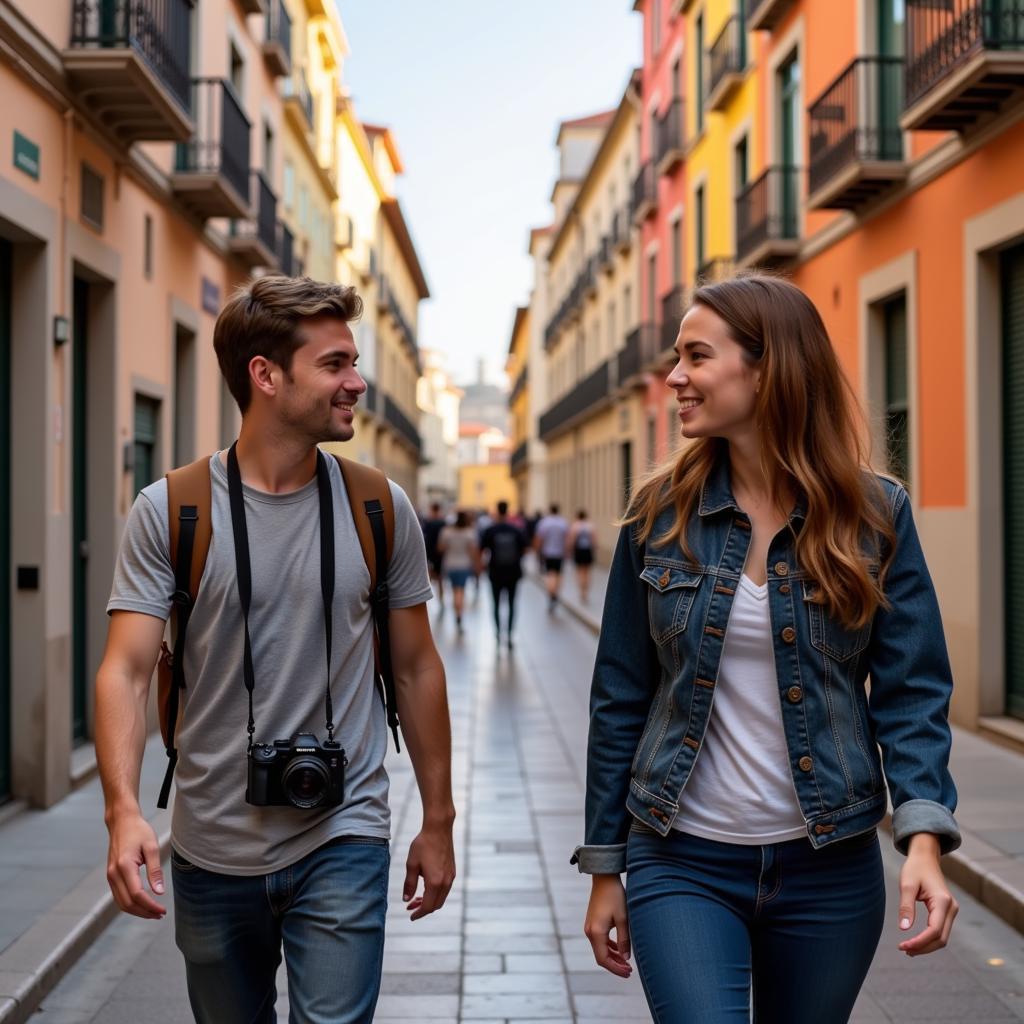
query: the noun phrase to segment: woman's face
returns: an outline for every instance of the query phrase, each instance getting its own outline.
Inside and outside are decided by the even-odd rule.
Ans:
[[[754,422],[755,395],[760,382],[761,372],[746,361],[743,348],[730,336],[727,324],[707,306],[694,305],[683,318],[675,346],[678,362],[665,381],[676,393],[682,436],[689,438],[712,436],[729,438],[750,429]]]

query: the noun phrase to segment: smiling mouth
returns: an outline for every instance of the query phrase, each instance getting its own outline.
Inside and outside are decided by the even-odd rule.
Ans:
[[[337,408],[350,413],[354,411],[355,402],[332,402],[333,407]]]
[[[696,407],[703,403],[703,399],[684,399],[677,402],[681,411],[685,411]]]

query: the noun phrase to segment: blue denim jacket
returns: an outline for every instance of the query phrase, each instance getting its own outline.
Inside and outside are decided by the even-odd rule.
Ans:
[[[884,586],[891,608],[878,610],[869,624],[852,631],[833,619],[822,605],[810,602],[815,586],[796,562],[792,530],[784,528],[772,539],[768,556],[769,605],[779,694],[791,772],[811,843],[818,848],[877,826],[886,811],[886,782],[892,797],[894,844],[905,853],[911,835],[925,831],[938,835],[944,853],[957,848],[961,839],[953,815],[957,794],[947,767],[951,740],[947,719],[952,679],[938,605],[904,488],[882,477],[897,538]],[[583,873],[616,873],[624,870],[631,817],[667,835],[707,730],[731,607],[751,539],[751,524],[731,494],[728,464],[721,463],[706,482],[687,535],[697,563],[688,562],[678,544],[659,547],[653,542],[671,526],[675,509],[663,511],[646,545],[637,543],[633,526],[621,530],[611,568],[591,692],[585,842],[571,858]],[[789,518],[797,531],[806,513],[801,502]]]

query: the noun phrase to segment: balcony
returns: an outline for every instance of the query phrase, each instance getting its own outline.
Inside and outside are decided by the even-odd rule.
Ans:
[[[124,146],[137,141],[187,140],[193,131],[189,73],[192,5],[189,0],[136,0],[115,5],[107,0],[73,0],[70,46],[62,53],[63,67],[76,96]]]
[[[305,73],[300,69],[296,69],[283,81],[282,90],[285,114],[297,133],[304,135],[314,130],[314,108],[313,99]]]
[[[278,261],[280,272],[289,277],[294,276],[295,267],[294,254],[294,235],[286,224],[278,222]]]
[[[606,273],[611,274],[614,269],[614,252],[610,233],[603,236],[600,243],[598,251],[598,262],[601,269]]]
[[[571,391],[541,415],[539,423],[539,432],[542,440],[546,441],[596,412],[610,399],[610,368],[611,360],[607,360],[592,373],[575,386]]]
[[[903,129],[967,131],[980,120],[995,114],[1011,100],[1019,101],[1019,91],[1024,85],[1024,0],[906,0],[906,106],[901,122]]]
[[[220,216],[246,218],[250,215],[249,192],[250,125],[228,81],[220,78],[198,78],[192,80],[192,105],[195,127],[189,142],[179,143],[175,149],[175,166],[170,183],[173,194],[184,207],[201,219]]]
[[[620,386],[631,386],[642,383],[642,374],[658,361],[657,329],[653,323],[646,323],[638,326],[627,335],[624,347],[617,353],[617,379]]]
[[[736,262],[739,267],[763,266],[768,267],[780,265],[796,257],[800,245],[798,237],[799,168],[775,166],[769,168],[736,197]]]
[[[752,31],[765,30],[772,30],[776,28],[792,5],[795,0],[742,0],[746,4],[745,15],[745,20],[748,30]]]
[[[249,269],[260,267],[278,267],[278,249],[276,203],[276,196],[261,171],[252,173],[252,187],[251,191],[252,205],[255,215],[254,219],[232,221],[228,242],[229,250]]]
[[[654,165],[651,161],[647,161],[640,170],[633,184],[631,211],[633,222],[639,224],[655,211],[657,203],[657,184]]]
[[[697,268],[696,283],[700,285],[718,283],[732,278],[735,273],[735,261],[730,257],[716,257],[704,260]]]
[[[596,255],[592,255],[587,260],[581,275],[581,279],[583,287],[583,294],[585,298],[596,297],[598,289],[598,259]]]
[[[622,209],[614,214],[613,225],[613,234],[614,244],[617,250],[622,253],[627,253],[632,245],[632,225],[628,205],[624,205]]]
[[[746,60],[746,34],[743,20],[736,15],[729,19],[708,51],[708,86],[706,100],[707,109],[713,111],[723,111],[733,95],[743,82]]]
[[[287,77],[291,69],[291,20],[281,0],[269,0],[270,5],[265,18],[265,32],[262,48],[265,64],[273,77]]]
[[[408,418],[401,409],[388,394],[384,394],[383,415],[386,423],[391,426],[400,439],[407,443],[417,456],[421,454],[422,446],[421,438],[416,427]]]
[[[656,123],[655,134],[656,173],[659,177],[669,173],[684,160],[684,136],[685,108],[683,98],[675,97]]]
[[[661,299],[661,309],[660,349],[662,353],[668,352],[674,348],[679,331],[680,324],[687,307],[687,287],[679,283]]]
[[[510,461],[510,473],[512,477],[517,477],[528,470],[528,441],[524,441],[516,447],[512,453]]]
[[[905,179],[907,168],[903,158],[903,138],[898,119],[903,108],[904,64],[902,58],[864,57],[855,59],[809,108],[809,208],[857,210],[896,183]]]

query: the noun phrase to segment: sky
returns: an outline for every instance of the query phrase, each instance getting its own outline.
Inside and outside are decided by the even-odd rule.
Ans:
[[[358,118],[393,129],[406,172],[395,185],[433,296],[420,305],[418,344],[447,353],[447,367],[457,384],[476,380],[478,358],[485,358],[487,380],[500,384],[516,306],[528,302],[532,271],[527,252],[529,230],[551,220],[550,194],[557,174],[556,134],[559,121],[618,107],[633,68],[641,63],[641,19],[628,0],[438,0],[336,0],[351,48],[343,73]]]

